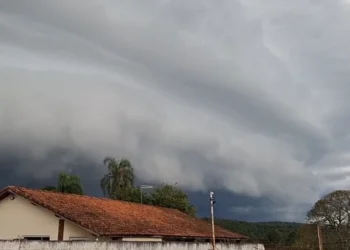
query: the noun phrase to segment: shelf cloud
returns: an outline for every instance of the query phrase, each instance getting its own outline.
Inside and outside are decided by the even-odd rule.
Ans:
[[[96,178],[88,173],[103,173],[102,159],[108,155],[128,158],[133,162],[137,176],[145,182],[175,183],[193,191],[202,191],[211,188],[224,189],[236,194],[254,197],[268,197],[278,204],[290,203],[294,206],[313,202],[322,194],[334,188],[349,188],[348,180],[350,120],[350,67],[350,27],[350,6],[346,1],[336,0],[332,1],[230,0],[217,1],[207,0],[150,0],[146,1],[124,0],[31,1],[27,2],[14,0],[0,2],[0,169],[3,173],[32,181],[49,179],[58,171],[79,171],[89,178]]]

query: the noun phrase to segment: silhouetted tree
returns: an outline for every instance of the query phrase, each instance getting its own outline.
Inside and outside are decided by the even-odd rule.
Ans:
[[[57,190],[57,192],[67,193],[78,194],[83,194],[83,191],[80,179],[78,176],[65,174],[66,173],[60,173],[58,178],[58,182],[56,190]]]
[[[162,206],[164,207],[176,209],[192,216],[195,216],[196,212],[196,211],[195,207],[191,204],[185,192],[179,188],[167,184],[162,187],[158,188],[155,189],[151,194],[151,198],[154,205]]]
[[[118,192],[120,196],[123,191],[124,193],[133,188],[134,178],[134,173],[133,168],[129,160],[125,159],[122,159],[119,161],[114,158],[110,157],[106,157],[103,161],[104,165],[108,167],[108,173],[101,179],[100,184],[102,190],[105,196],[108,196],[109,198],[116,199],[118,198]]]

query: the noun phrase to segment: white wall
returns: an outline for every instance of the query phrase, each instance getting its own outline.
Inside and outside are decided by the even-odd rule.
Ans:
[[[207,250],[211,249],[210,244],[202,243],[151,243],[129,242],[112,243],[104,242],[12,242],[0,241],[0,250]],[[225,250],[264,250],[264,246],[260,244],[218,244],[216,249]]]
[[[66,220],[65,222],[64,229],[64,236],[63,238],[66,242],[66,240],[70,240],[71,237],[78,237],[85,238],[89,240],[95,240],[96,238],[91,233],[84,229],[78,226],[71,222]]]
[[[13,196],[16,198],[12,201],[9,196],[0,202],[0,239],[15,239],[19,237],[32,235],[35,236],[50,236],[50,240],[57,240],[58,234],[58,218],[52,213],[47,210],[42,208],[38,206],[34,206],[31,202],[19,196]]]
[[[58,234],[59,217],[58,219],[53,212],[39,206],[34,205],[28,200],[16,195],[14,200],[10,200],[10,196],[0,201],[0,240],[11,240],[19,238],[17,237],[30,236],[49,236],[51,240],[57,240]],[[66,220],[64,229],[64,240],[69,240],[70,237],[82,237],[90,239],[95,239],[92,234],[78,226]]]

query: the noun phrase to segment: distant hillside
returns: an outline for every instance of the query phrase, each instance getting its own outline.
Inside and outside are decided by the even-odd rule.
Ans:
[[[285,244],[290,243],[294,243],[296,239],[297,233],[299,229],[302,225],[301,223],[281,222],[248,222],[238,221],[223,219],[216,219],[215,224],[224,228],[247,236],[255,240],[259,240],[265,243],[270,244],[284,243]],[[209,221],[208,217],[204,219]]]

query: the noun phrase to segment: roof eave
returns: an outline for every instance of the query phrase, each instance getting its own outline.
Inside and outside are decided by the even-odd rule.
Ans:
[[[195,235],[191,236],[173,235],[164,235],[144,234],[139,234],[129,233],[117,234],[109,233],[103,234],[103,233],[99,236],[104,237],[143,237],[162,238],[177,238],[188,239],[192,238],[203,239],[209,239],[213,238],[209,236]],[[250,238],[244,237],[231,237],[221,236],[217,236],[216,239],[225,240],[230,240],[234,241],[239,240],[247,240]]]
[[[101,237],[101,234],[94,231],[86,227],[79,223],[72,220],[61,214],[56,211],[54,211],[47,207],[37,202],[33,199],[27,197],[23,195],[22,194],[12,190],[8,187],[0,191],[0,201],[4,198],[11,194],[20,196],[21,197],[28,200],[34,204],[43,208],[50,211],[56,215],[72,223],[85,230],[98,237]]]

